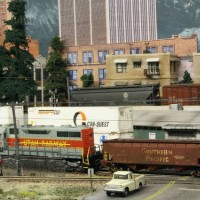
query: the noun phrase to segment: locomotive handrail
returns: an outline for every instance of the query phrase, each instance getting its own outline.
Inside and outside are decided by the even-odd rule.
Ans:
[[[82,160],[83,164],[87,165],[91,164],[89,163],[89,159],[90,151],[91,147],[89,147],[87,152],[86,159],[85,159],[84,155],[84,151],[82,151]]]

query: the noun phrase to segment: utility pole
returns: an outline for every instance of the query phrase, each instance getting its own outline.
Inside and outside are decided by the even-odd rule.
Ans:
[[[14,130],[15,140],[16,156],[16,175],[19,176],[21,175],[20,163],[18,162],[20,162],[19,153],[19,143],[17,129],[16,120],[15,109],[15,105],[13,101],[11,104],[11,105],[13,117]]]

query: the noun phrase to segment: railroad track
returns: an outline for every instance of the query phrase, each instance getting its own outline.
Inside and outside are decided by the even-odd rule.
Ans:
[[[43,177],[23,176],[3,176],[1,177],[0,178],[0,182],[6,181],[27,182],[51,182],[55,183],[60,182],[84,182],[88,182],[92,180],[92,181],[96,182],[100,182],[104,183],[110,180],[112,178],[110,177],[92,177],[91,179],[87,177]],[[196,178],[188,176],[183,177],[181,176],[158,176],[146,175],[146,181],[147,185],[150,184],[166,184],[173,181],[175,185],[176,184],[191,184],[200,185],[200,178]]]
[[[66,177],[43,177],[21,176],[15,176],[9,177],[11,176],[3,177],[4,176],[0,177],[0,182],[5,181],[10,181],[27,182],[70,182],[82,182],[84,181],[87,182],[92,180],[90,178],[80,177],[70,177],[72,178]],[[106,182],[110,180],[110,178],[103,178],[105,177],[99,178],[94,178],[93,176],[92,181],[99,182]]]

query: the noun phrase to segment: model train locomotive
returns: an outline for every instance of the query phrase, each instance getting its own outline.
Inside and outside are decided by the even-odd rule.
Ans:
[[[21,157],[32,158],[36,159],[37,158],[64,160],[66,161],[66,170],[78,169],[80,170],[86,167],[92,167],[97,168],[96,163],[101,157],[100,149],[96,146],[94,146],[94,138],[93,129],[82,125],[77,127],[67,126],[19,126],[15,130],[13,126],[0,126],[0,155],[3,157],[10,157],[15,156],[18,148],[20,158]],[[16,144],[16,134],[19,141]]]
[[[108,140],[103,142],[103,163],[108,166],[114,169],[129,169],[133,171],[143,169],[152,170],[156,170],[162,168],[174,168],[178,172],[186,170],[190,170],[191,174],[199,176],[200,174],[200,141],[196,140],[146,140],[124,139],[115,139],[113,140]]]

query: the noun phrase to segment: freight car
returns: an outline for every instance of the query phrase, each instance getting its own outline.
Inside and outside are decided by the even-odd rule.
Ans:
[[[152,171],[163,168],[172,168],[179,172],[186,170],[190,170],[192,175],[200,175],[200,141],[193,141],[183,140],[179,141],[175,140],[146,140],[124,139],[116,139],[114,140],[108,140],[103,142],[103,163],[113,169],[128,169],[134,171],[144,169]]]
[[[13,126],[0,126],[0,155],[3,157],[15,157],[18,149],[20,157],[32,159],[41,158],[45,159],[49,159],[64,160],[66,163],[66,170],[81,170],[85,167],[95,167],[96,161],[101,158],[100,149],[94,145],[94,138],[93,129],[82,125],[76,127],[68,126],[19,126],[15,130]],[[15,135],[17,135],[18,141],[16,144],[16,139]]]

